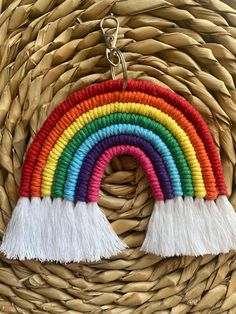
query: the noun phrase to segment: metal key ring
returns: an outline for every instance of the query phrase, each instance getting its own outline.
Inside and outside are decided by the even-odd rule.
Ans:
[[[123,91],[126,88],[128,79],[126,62],[123,53],[116,46],[117,39],[119,27],[119,21],[114,15],[110,15],[103,18],[100,23],[100,27],[105,40],[106,46],[106,57],[110,65],[111,75],[113,80],[117,79],[116,78],[115,72],[115,68],[119,66],[120,65],[122,66],[123,78]],[[115,24],[115,29],[112,33],[111,30],[113,29],[107,29],[109,30],[105,31],[104,26],[104,22],[108,20],[112,20],[115,21],[116,25]],[[117,58],[117,60],[116,61],[113,59]]]

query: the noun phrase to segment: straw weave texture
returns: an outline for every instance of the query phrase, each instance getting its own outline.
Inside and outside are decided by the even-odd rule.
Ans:
[[[125,1],[103,0],[0,0],[0,7],[0,208],[0,239],[16,202],[24,153],[45,119],[55,107],[73,92],[91,84],[110,78],[110,72],[105,56],[105,45],[99,27],[100,19],[112,12],[119,18],[121,26],[118,46],[125,55],[130,79],[147,80],[169,88],[181,95],[194,105],[203,116],[213,135],[220,152],[230,199],[236,206],[236,195],[235,182],[236,178],[235,159],[236,119],[236,0],[230,0],[131,0]],[[0,313],[64,313],[68,314],[83,313],[129,314],[134,313],[170,313],[174,314],[195,313],[236,313],[236,255],[232,253],[215,256],[171,258],[165,259],[150,255],[146,255],[139,251],[153,206],[153,201],[149,187],[140,166],[129,156],[115,157],[107,168],[102,184],[99,203],[112,223],[114,229],[130,248],[115,258],[91,264],[84,263],[63,265],[50,263],[9,261],[0,255]],[[121,76],[121,68],[116,72]]]

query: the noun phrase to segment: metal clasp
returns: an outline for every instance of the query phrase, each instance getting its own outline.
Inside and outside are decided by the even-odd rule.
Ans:
[[[106,44],[106,57],[110,65],[112,79],[115,80],[116,78],[115,71],[115,67],[122,66],[123,76],[123,90],[125,90],[127,83],[128,78],[127,77],[127,70],[126,63],[124,57],[124,56],[120,50],[116,46],[117,39],[118,37],[119,25],[119,21],[114,15],[110,15],[103,18],[100,23],[100,27]],[[111,29],[107,29],[105,32],[104,26],[104,22],[108,20],[112,20],[115,21],[115,27]]]
[[[119,27],[119,21],[114,15],[110,15],[103,18],[100,23],[100,27],[105,40],[106,46],[107,44],[107,49],[115,48],[116,46],[117,39]],[[111,20],[115,21],[115,30],[111,33],[112,32],[108,29],[109,30],[105,31],[103,25],[106,20]]]

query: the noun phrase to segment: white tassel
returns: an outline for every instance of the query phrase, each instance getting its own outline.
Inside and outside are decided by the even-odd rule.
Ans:
[[[47,197],[42,200],[38,197],[32,197],[31,200],[26,197],[21,197],[18,201],[6,230],[0,250],[4,252],[8,258],[18,258],[21,260],[37,258],[42,261],[47,260],[48,250],[47,240],[49,242],[49,236],[47,230],[50,230],[51,226],[48,226],[51,209],[51,201],[50,197]]]
[[[57,261],[62,263],[66,263],[74,261],[75,256],[77,253],[75,250],[75,245],[76,231],[74,210],[74,206],[73,202],[61,199],[62,198],[55,198],[52,202],[50,214],[48,218],[48,224],[47,233],[48,235],[46,243],[47,251],[47,256],[46,260],[52,260]]]
[[[228,235],[229,233],[231,237],[231,249],[236,249],[236,214],[234,209],[227,197],[228,196],[220,195],[216,200],[216,205],[223,217],[225,222],[225,228],[227,228]]]
[[[76,206],[71,202],[57,198],[52,201],[50,197],[37,198],[32,196],[31,202],[27,197],[21,197],[18,202],[7,227],[0,250],[5,253],[7,257],[13,259],[18,258],[22,260],[35,258],[44,261],[55,261],[63,263],[85,261],[98,261],[103,257],[108,258],[126,248],[126,244],[122,242],[112,228],[106,217],[96,203],[77,202]]]
[[[176,244],[177,252],[176,250],[176,255],[188,255],[195,256],[202,255],[205,249],[206,244],[204,240],[205,222],[201,213],[198,207],[196,206],[195,201],[192,197],[187,196],[183,198],[185,199],[179,197],[175,199],[175,218],[176,223],[174,224]]]
[[[174,199],[173,214],[173,222],[174,220],[173,229],[173,236],[175,240],[175,253],[174,255],[178,255],[186,254],[190,249],[190,244],[188,240],[188,236],[189,234],[188,230],[189,226],[186,222],[190,215],[188,214],[186,208],[185,210],[185,206],[184,199],[181,197],[177,197]],[[168,256],[173,256],[173,255],[173,254],[169,255],[165,255]]]
[[[81,256],[80,253],[76,260],[79,261],[99,261],[102,257],[107,258],[117,254],[121,251],[126,248],[126,244],[122,241],[119,238],[112,228],[105,215],[100,209],[97,204],[98,203],[93,202],[87,204],[83,202],[77,202],[75,209],[75,213],[77,232],[77,242],[81,251]]]
[[[21,197],[18,201],[4,235],[2,243],[0,250],[5,254],[7,258],[13,259],[18,258],[23,260],[26,258],[31,258],[31,252],[27,250],[31,242],[31,234],[29,234],[29,224],[30,204],[30,200],[26,197]]]
[[[236,215],[231,205],[226,197],[220,196],[218,201],[214,202],[215,201],[206,201],[205,203],[209,210],[212,217],[211,222],[215,231],[215,238],[216,236],[218,246],[215,254],[218,254],[222,252],[225,253],[229,252],[232,249],[236,249],[235,240],[236,233],[235,232],[236,225],[235,223],[236,219]]]
[[[204,245],[200,237],[199,230],[196,230],[198,226],[196,223],[197,214],[192,197],[185,197],[185,200],[181,197],[177,197],[173,200],[168,200],[164,202],[155,202],[154,208],[148,226],[148,230],[143,244],[141,248],[143,251],[165,257],[179,255],[198,255],[201,251]]]
[[[176,249],[175,246],[175,241],[173,231],[173,210],[174,208],[172,199],[165,202],[163,201],[156,201],[154,205],[153,211],[149,221],[148,228],[145,239],[142,245],[141,250],[149,253],[164,256],[170,256],[174,254]]]
[[[0,250],[5,253],[7,257],[12,259],[19,258],[20,260],[31,259],[35,258],[42,261],[51,261],[68,262],[74,259],[75,253],[73,246],[76,231],[74,219],[73,203],[56,199],[52,202],[50,197],[38,198],[40,197],[32,197],[30,201],[27,197],[21,197],[18,201],[6,230]]]
[[[154,208],[149,223],[145,239],[141,248],[143,251],[165,257],[179,255],[186,255],[197,256],[207,254],[216,254],[229,252],[232,249],[236,249],[236,215],[227,198],[222,196],[216,202],[212,201],[205,201],[201,198],[194,199],[191,197],[178,197],[173,200],[155,202]]]
[[[29,245],[28,243],[28,252],[25,254],[30,253],[30,259],[36,258],[42,261],[46,259],[47,249],[46,245],[46,241],[48,237],[46,230],[48,225],[48,218],[50,213],[51,207],[51,198],[49,197],[45,198],[48,200],[43,200],[39,197],[32,197],[30,203],[30,208],[28,212],[29,233],[31,236],[31,240]],[[24,240],[27,241],[27,239]],[[27,254],[26,257],[27,259]]]

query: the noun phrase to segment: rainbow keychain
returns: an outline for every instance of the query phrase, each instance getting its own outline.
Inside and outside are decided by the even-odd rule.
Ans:
[[[236,248],[236,215],[232,206],[228,200],[220,159],[209,129],[201,116],[191,104],[173,92],[162,87],[148,82],[128,80],[124,56],[116,46],[119,24],[118,18],[109,15],[100,22],[106,45],[106,56],[111,68],[112,80],[106,81],[89,86],[71,95],[50,114],[35,137],[25,156],[19,193],[20,197],[7,227],[0,250],[10,259],[37,259],[41,261],[56,261],[61,263],[87,261],[96,261],[116,255],[127,247],[114,231],[106,217],[97,204],[102,177],[106,167],[114,156],[126,154],[134,156],[140,163],[148,179],[155,202],[144,241],[140,250],[165,257],[184,255],[196,256],[200,255],[225,253]],[[116,27],[113,33],[104,31],[103,24],[110,19],[116,22]],[[115,80],[115,67],[122,65],[123,79]]]

